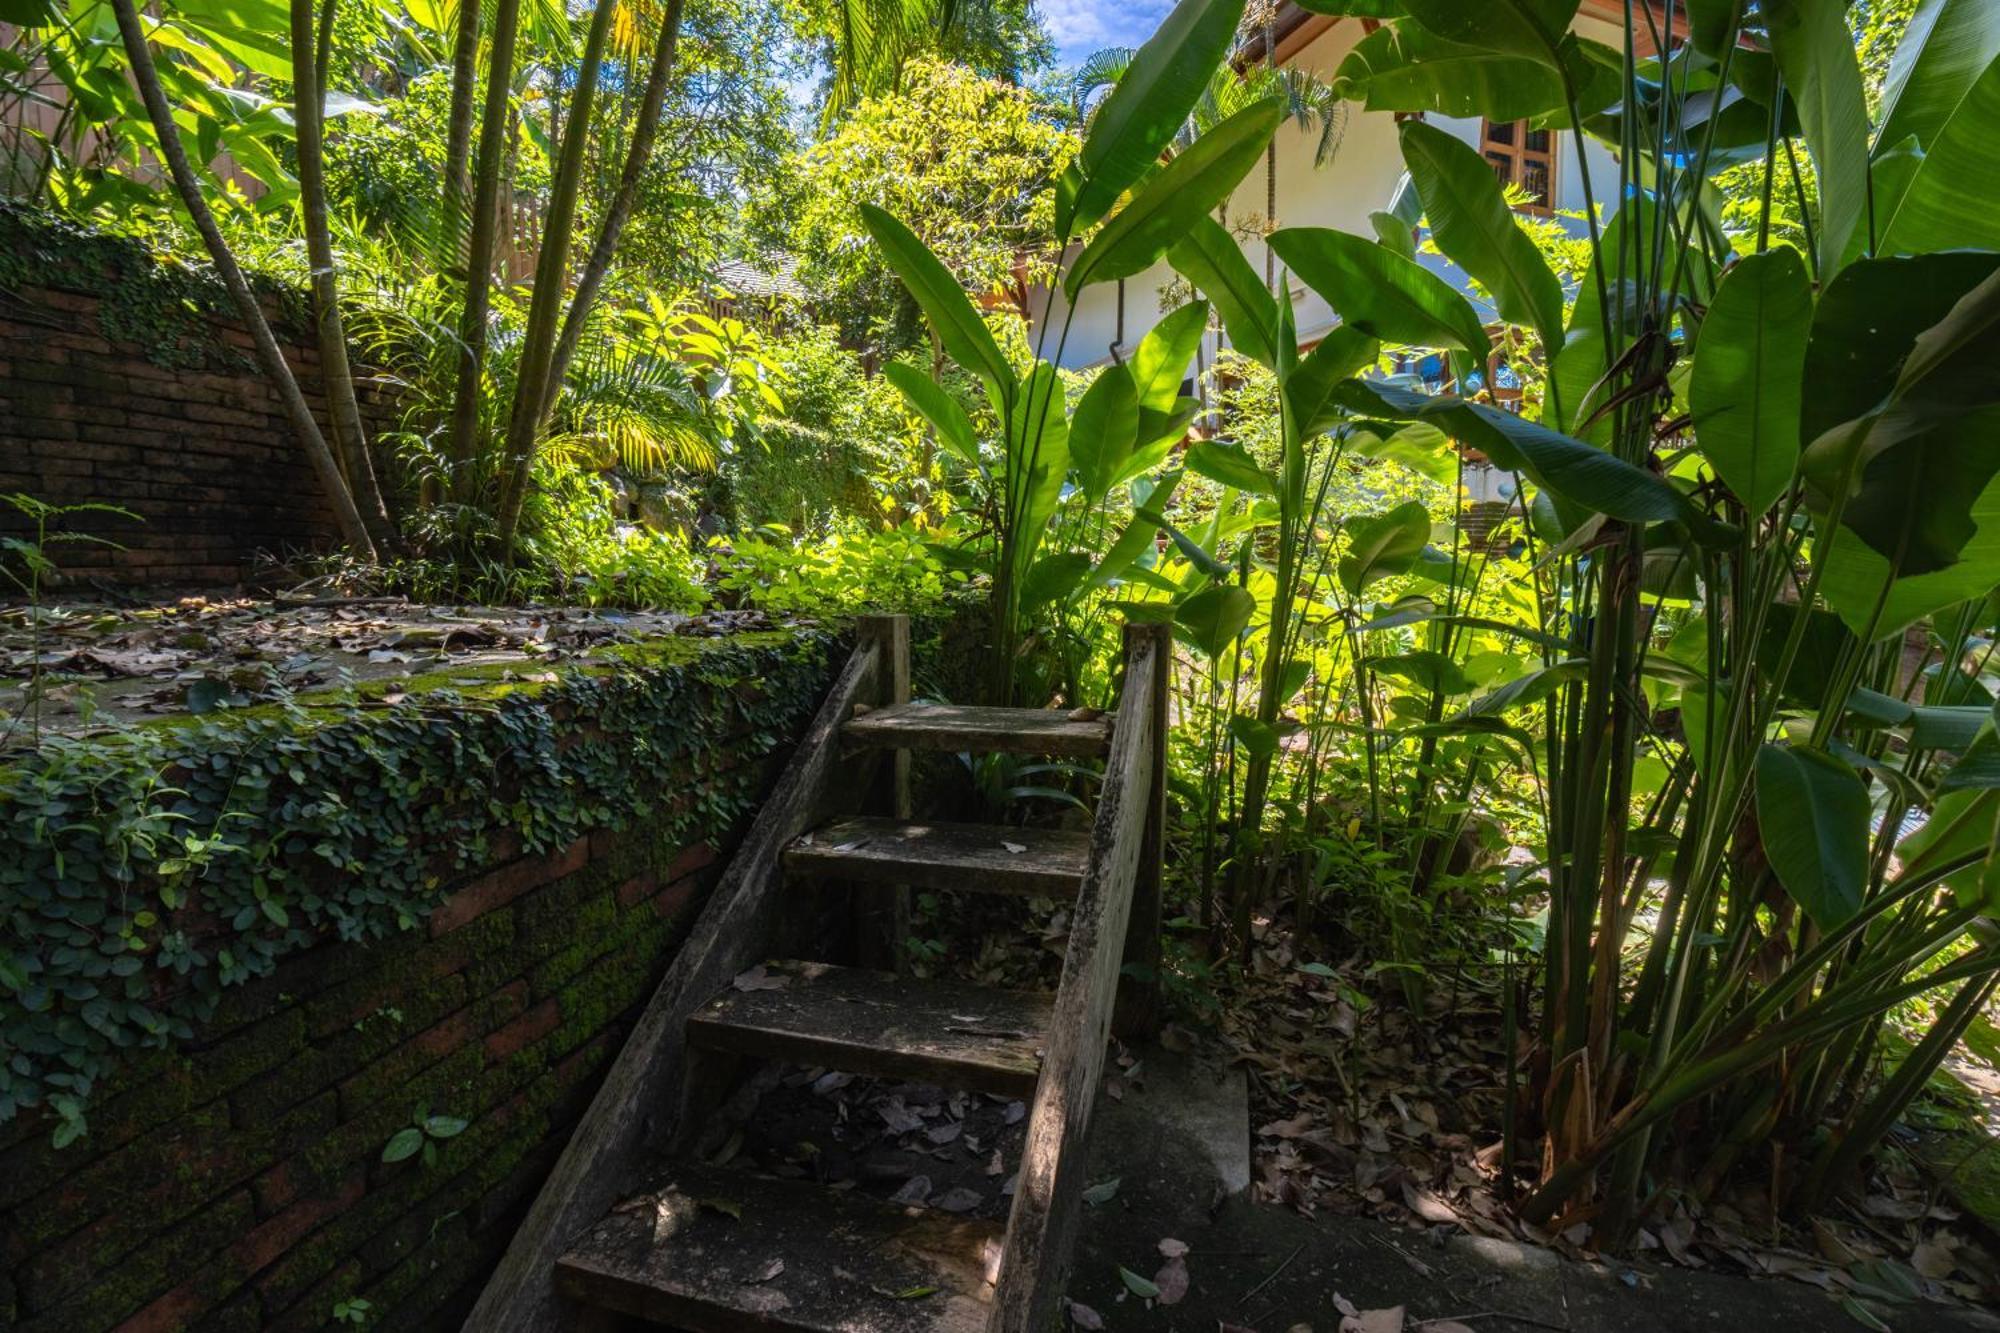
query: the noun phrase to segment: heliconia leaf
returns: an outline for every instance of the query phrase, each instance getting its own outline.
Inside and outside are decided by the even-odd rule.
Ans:
[[[1580,0],[1483,0],[1475,4],[1464,0],[1402,0],[1409,15],[1442,39],[1556,64],[1556,44],[1567,31],[1579,7]]]
[[[1188,470],[1228,487],[1254,494],[1274,495],[1277,488],[1277,481],[1240,447],[1213,441],[1200,441],[1186,449],[1184,460]]]
[[[1610,516],[1636,522],[1678,521],[1686,524],[1697,539],[1709,544],[1734,544],[1738,531],[1705,516],[1667,480],[1592,446],[1502,410],[1448,396],[1430,396],[1378,382],[1350,380],[1335,391],[1335,397],[1358,413],[1434,424],[1459,441],[1479,449],[1504,470],[1523,472],[1563,499]]]
[[[1136,562],[1154,549],[1158,525],[1142,514],[1135,514],[1124,530],[1105,553],[1091,572],[1087,582],[1089,587],[1103,587],[1126,575]],[[1164,508],[1182,479],[1182,472],[1174,471],[1162,475],[1157,486],[1144,498],[1146,502]]]
[[[910,292],[938,334],[946,353],[963,367],[984,379],[997,412],[1007,419],[1019,386],[1014,372],[960,284],[908,227],[879,207],[865,203],[859,208],[863,223],[884,254],[885,260]]]
[[[1929,145],[1980,76],[2000,52],[2000,9],[1987,0],[1924,0],[1911,17],[1894,52],[1883,91],[1881,126],[1876,138],[1878,163],[1883,146],[1894,146],[1907,137],[1914,137],[1921,146]]]
[[[1535,329],[1547,348],[1561,348],[1564,303],[1560,284],[1530,237],[1521,229],[1491,167],[1472,146],[1424,121],[1405,121],[1400,128],[1403,157],[1419,195],[1436,247],[1492,292],[1501,318]]]
[[[1334,425],[1336,418],[1327,411],[1335,386],[1371,365],[1379,355],[1380,342],[1355,328],[1343,325],[1333,329],[1288,372],[1282,389],[1298,424],[1300,438],[1308,438]]]
[[[1344,98],[1359,100],[1368,111],[1427,111],[1455,117],[1483,117],[1502,122],[1539,116],[1563,107],[1565,100],[1563,74],[1543,61],[1442,39],[1417,23],[1385,25],[1357,42],[1337,68],[1333,89]]]
[[[1822,931],[1836,928],[1860,911],[1868,866],[1869,796],[1853,768],[1823,751],[1800,746],[1763,745],[1758,752],[1755,767],[1755,793],[1758,826],[1766,857],[1783,887]]]
[[[927,375],[905,362],[891,362],[883,367],[883,374],[903,395],[912,408],[936,430],[939,442],[974,468],[980,467],[976,434],[970,419],[961,405]]]
[[[1274,340],[1277,319],[1276,302],[1244,256],[1240,246],[1213,217],[1204,215],[1168,250],[1169,263],[1212,302],[1221,315],[1225,329],[1236,350],[1271,369],[1276,367]]]
[[[1820,222],[1817,239],[1822,280],[1833,274],[1856,226],[1864,225],[1869,185],[1869,127],[1863,83],[1852,34],[1846,23],[1846,6],[1833,0],[1763,0],[1761,7],[1786,90],[1798,108],[1803,132],[1816,170],[1820,194]]]
[[[2000,210],[1990,206],[2000,190],[2000,55],[1990,60],[1925,148],[1925,154],[1887,221],[1880,226],[1879,255],[1913,254],[1954,249],[2000,249]]]
[[[1364,238],[1327,228],[1288,228],[1272,233],[1268,242],[1291,271],[1329,303],[1349,327],[1386,342],[1462,348],[1483,358],[1491,343],[1483,325],[1465,297],[1429,270]]]
[[[1142,411],[1165,414],[1174,412],[1207,323],[1208,303],[1196,301],[1168,313],[1143,337],[1129,364]]]
[[[1255,607],[1255,599],[1248,591],[1234,584],[1216,583],[1189,596],[1174,611],[1174,623],[1178,637],[1210,658],[1218,657],[1233,644],[1246,626]]]
[[[1338,581],[1352,599],[1373,583],[1407,570],[1428,542],[1432,523],[1423,502],[1413,500],[1383,513],[1351,520],[1346,526],[1347,547],[1338,564]]]
[[[1571,659],[1533,670],[1472,700],[1454,721],[1478,717],[1496,716],[1513,709],[1539,702],[1569,682],[1581,678],[1588,671],[1587,659]]]
[[[1063,279],[1064,293],[1072,299],[1085,286],[1137,274],[1151,265],[1233,192],[1254,164],[1261,162],[1265,148],[1283,116],[1282,101],[1274,97],[1252,104],[1213,127],[1148,179],[1119,211],[1106,222],[1072,264]]]
[[[1056,230],[1068,236],[1104,217],[1123,193],[1150,172],[1185,122],[1229,48],[1244,7],[1243,0],[1182,0],[1138,50],[1115,87],[1094,110],[1086,140],[1073,167],[1074,186],[1059,196]]]
[[[1702,452],[1752,515],[1762,514],[1785,492],[1798,465],[1803,373],[1812,317],[1812,294],[1808,275],[1796,251],[1780,247],[1742,259],[1724,276],[1701,327],[1689,389],[1695,428]]]
[[[1077,470],[1084,493],[1094,503],[1105,498],[1121,468],[1138,443],[1140,424],[1140,395],[1130,367],[1116,363],[1104,369],[1085,392],[1071,420],[1069,434],[1070,457]]]

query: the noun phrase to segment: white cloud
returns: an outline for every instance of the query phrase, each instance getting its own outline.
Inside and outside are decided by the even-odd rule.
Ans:
[[[1059,64],[1072,66],[1099,49],[1115,46],[1137,46],[1153,32],[1171,8],[1170,0],[1038,0],[1037,8],[1057,46]]]

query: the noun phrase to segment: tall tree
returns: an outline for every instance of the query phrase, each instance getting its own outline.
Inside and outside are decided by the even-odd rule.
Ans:
[[[538,430],[545,418],[545,405],[551,396],[548,376],[555,353],[559,319],[562,315],[577,201],[592,130],[592,116],[603,57],[618,0],[599,0],[589,27],[547,211],[530,301],[526,332],[517,368],[514,397],[504,444],[502,482],[496,512],[499,550],[510,550],[532,468]]]
[[[368,448],[355,390],[339,303],[337,272],[331,242],[322,151],[327,53],[338,0],[326,0],[316,28],[313,0],[290,0],[294,97],[294,120],[302,219],[307,249],[322,383],[334,440],[355,505],[378,548],[386,549],[394,545],[394,529]]]
[[[484,388],[492,262],[497,245],[499,192],[503,174],[520,0],[496,0],[486,91],[481,122],[465,280],[465,298],[461,316],[459,362],[449,440],[454,493],[461,501],[472,499],[481,394]],[[470,9],[477,0],[461,0]]]
[[[188,158],[158,74],[134,0],[113,0],[113,9],[133,77],[158,140],[159,151],[179,195],[252,338],[258,362],[280,399],[287,417],[336,516],[343,540],[354,553],[373,560],[378,552],[339,465],[279,347],[255,295],[220,230]]]

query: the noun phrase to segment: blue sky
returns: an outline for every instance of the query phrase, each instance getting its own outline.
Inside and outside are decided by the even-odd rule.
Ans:
[[[1172,6],[1171,0],[1038,0],[1037,8],[1057,47],[1058,66],[1072,66],[1096,51],[1110,46],[1135,46],[1148,38]]]

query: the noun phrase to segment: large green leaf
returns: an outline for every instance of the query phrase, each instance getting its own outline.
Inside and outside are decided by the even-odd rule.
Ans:
[[[1377,382],[1353,380],[1337,388],[1334,396],[1359,414],[1435,424],[1453,438],[1480,450],[1504,470],[1523,472],[1550,491],[1571,502],[1610,516],[1634,522],[1675,521],[1685,523],[1700,541],[1722,543],[1735,540],[1735,531],[1700,514],[1686,496],[1664,479],[1597,448],[1500,409],[1447,396],[1435,397]]]
[[[976,434],[970,419],[961,405],[928,376],[907,362],[889,362],[883,369],[884,377],[902,393],[912,408],[934,428],[941,443],[974,468],[980,467]]]
[[[1200,441],[1190,446],[1184,456],[1186,469],[1230,488],[1254,494],[1275,495],[1277,490],[1276,480],[1240,447],[1215,441]]]
[[[1445,696],[1469,694],[1478,685],[1450,656],[1433,650],[1415,650],[1403,653],[1362,658],[1362,664],[1380,674],[1403,680],[1423,690]]]
[[[1123,576],[1131,567],[1154,549],[1158,525],[1142,515],[1136,513],[1091,572],[1086,586],[1103,587]],[[1166,506],[1182,478],[1180,471],[1163,474],[1156,487],[1139,496],[1144,483],[1134,483],[1135,504]]]
[[[1510,710],[1539,702],[1571,681],[1581,679],[1588,671],[1588,662],[1584,659],[1570,659],[1533,670],[1471,701],[1455,720],[1498,715]]]
[[[1897,636],[1914,623],[1945,608],[1986,595],[2000,585],[2000,477],[1990,481],[1970,507],[1975,532],[1960,550],[1957,562],[1938,571],[1890,580],[1890,561],[1849,532],[1841,535],[1828,551],[1815,552],[1823,566],[1820,594],[1853,633],[1863,633],[1880,600],[1883,609],[1873,631],[1876,640]]]
[[[1115,364],[1104,369],[1085,392],[1070,423],[1069,449],[1083,492],[1092,504],[1102,500],[1114,483],[1114,479],[1138,443],[1140,424],[1139,391],[1132,371],[1126,364]]]
[[[1137,274],[1151,265],[1226,198],[1259,161],[1284,113],[1281,99],[1268,98],[1248,106],[1209,130],[1152,176],[1096,234],[1064,275],[1064,291],[1071,299],[1085,286]]]
[[[1287,373],[1282,389],[1296,421],[1299,438],[1307,439],[1333,426],[1337,418],[1326,410],[1336,385],[1373,364],[1379,353],[1379,342],[1354,327],[1343,325],[1333,329]]]
[[[1071,184],[1058,191],[1057,232],[1067,236],[1105,216],[1124,192],[1150,172],[1181,129],[1230,46],[1244,7],[1243,0],[1182,0],[1134,55],[1116,86],[1093,111],[1088,136],[1071,170]]]
[[[1424,503],[1413,500],[1383,513],[1353,519],[1346,525],[1347,547],[1338,564],[1338,580],[1351,599],[1359,596],[1370,584],[1406,571],[1428,542],[1432,525]]]
[[[1697,437],[1704,454],[1752,515],[1763,513],[1786,490],[1797,467],[1800,444],[1802,377],[1813,312],[1811,286],[1797,252],[1781,247],[1740,260],[1723,279],[1702,323],[1689,390]]]
[[[1504,320],[1534,328],[1547,348],[1561,347],[1564,300],[1560,284],[1530,237],[1521,229],[1491,167],[1472,146],[1424,121],[1405,121],[1401,127],[1402,152],[1438,248],[1490,291]]]
[[[1483,117],[1502,122],[1539,116],[1564,106],[1563,75],[1543,61],[1444,40],[1419,24],[1406,22],[1384,27],[1362,38],[1339,64],[1333,86],[1340,96],[1361,101],[1369,111],[1427,111],[1455,117]]]
[[[1211,659],[1217,658],[1234,643],[1247,625],[1255,606],[1255,599],[1248,591],[1237,585],[1217,583],[1198,591],[1180,603],[1174,611],[1174,624],[1178,637]]]
[[[1011,497],[1016,536],[1016,578],[1024,577],[1054,512],[1068,471],[1069,454],[1064,392],[1055,368],[1041,361],[1029,376],[1008,418],[1006,483]]]
[[[2000,53],[2000,7],[1987,0],[1922,0],[1898,42],[1883,91],[1881,125],[1876,138],[1879,157],[1882,146],[1893,146],[1912,136],[1922,145],[1930,144],[1984,70]]]
[[[1926,146],[1925,155],[1885,225],[1880,225],[1878,254],[1912,254],[1952,249],[2000,249],[2000,183],[2000,56],[1989,61],[1940,130]]]
[[[1815,166],[1820,196],[1818,244],[1822,278],[1832,275],[1856,226],[1864,224],[1869,190],[1868,115],[1853,35],[1847,25],[1845,0],[1765,0],[1762,5],[1773,50],[1784,76],[1787,93],[1798,107],[1804,135]]]
[[[1557,64],[1558,44],[1573,20],[1581,0],[1403,0],[1406,11],[1422,25],[1443,39]]]
[[[1461,348],[1483,358],[1491,344],[1483,325],[1466,298],[1429,270],[1365,238],[1327,228],[1288,228],[1273,233],[1268,241],[1281,260],[1339,314],[1346,325],[1383,341]]]
[[[946,353],[966,369],[982,377],[997,411],[1004,420],[1009,416],[1019,386],[1012,368],[959,283],[907,226],[879,207],[864,203],[858,208],[864,225],[879,246],[888,264],[902,281],[937,332]]]
[[[1144,336],[1129,363],[1142,411],[1169,415],[1174,411],[1207,323],[1208,308],[1206,302],[1196,301],[1170,312]]]
[[[1804,747],[1766,744],[1758,752],[1755,769],[1756,816],[1766,857],[1786,890],[1821,930],[1832,930],[1850,919],[1860,909],[1867,872],[1870,803],[1866,789],[1852,767],[1825,752]]]
[[[1863,416],[1830,429],[1808,447],[1807,469],[1823,497],[1851,484],[1844,522],[1905,574],[1920,575],[1950,566],[1976,527],[1970,511],[2000,462],[1991,443],[1995,422],[2000,419],[2000,272],[1993,272],[1962,295],[1936,324],[1922,331],[1908,345],[1887,398]],[[1887,325],[1892,335],[1882,350],[1895,349],[1906,331],[1894,321],[1869,314],[1868,336]],[[1941,293],[1924,292],[1926,302]]]
[[[1236,350],[1269,368],[1275,368],[1276,301],[1253,270],[1233,237],[1211,216],[1203,215],[1168,252],[1169,264],[1212,301]]]

